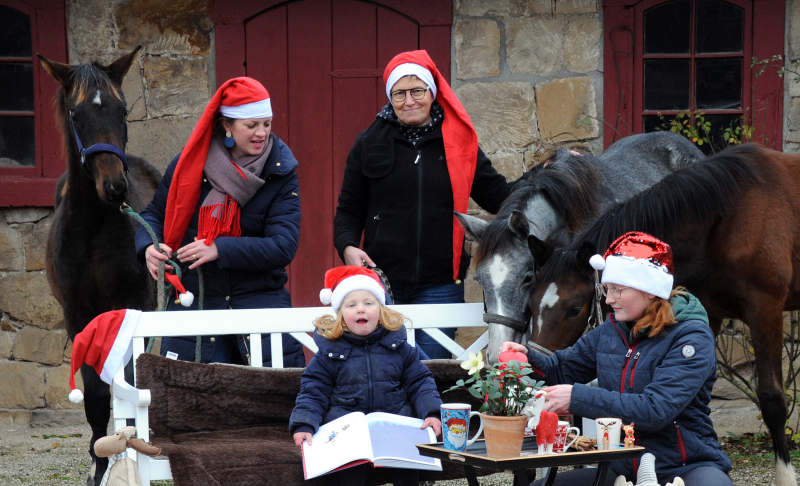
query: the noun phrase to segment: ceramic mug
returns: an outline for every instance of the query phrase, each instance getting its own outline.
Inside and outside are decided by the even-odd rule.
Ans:
[[[580,434],[580,430],[576,427],[571,427],[568,421],[558,421],[558,423],[555,434],[555,442],[553,445],[553,453],[562,453],[568,449],[577,439]],[[575,436],[571,442],[567,443],[569,433],[574,433]]]
[[[472,412],[470,404],[460,403],[449,403],[440,405],[443,442],[445,449],[461,452],[465,452],[467,447],[473,443],[483,430],[483,424],[479,412]],[[477,416],[480,423],[479,430],[472,439],[467,440],[467,435],[469,431],[469,421],[472,416]]]
[[[605,450],[618,449],[620,446],[620,442],[621,418],[597,418],[595,421],[596,425],[597,441],[597,450]]]

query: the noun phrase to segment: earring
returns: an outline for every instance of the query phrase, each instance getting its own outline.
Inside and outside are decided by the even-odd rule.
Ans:
[[[232,132],[226,131],[226,136],[224,141],[224,145],[228,148],[232,148],[234,145],[234,140],[231,133]]]

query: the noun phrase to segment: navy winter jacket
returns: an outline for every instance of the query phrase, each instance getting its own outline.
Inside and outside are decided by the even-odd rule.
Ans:
[[[297,175],[295,171],[298,164],[289,147],[272,133],[273,147],[260,176],[266,182],[241,209],[241,237],[219,237],[215,239],[219,254],[218,260],[202,264],[205,291],[203,305],[204,310],[291,307],[291,298],[284,286],[287,280],[285,268],[294,258],[298,246],[300,218],[300,201]],[[159,241],[163,243],[163,227],[169,190],[179,154],[169,165],[153,199],[142,213],[142,217],[151,225]],[[199,284],[197,270],[188,270],[189,262],[181,265],[184,286],[195,295],[195,302],[188,309],[170,302],[169,311],[198,309]],[[283,342],[286,366],[302,367],[305,363],[301,344],[288,335],[284,335]],[[198,204],[180,246],[191,243],[197,235],[199,209],[212,186],[204,177]],[[179,353],[179,359],[194,360],[195,337],[169,339],[171,350]],[[136,252],[143,262],[146,248],[153,243],[145,228],[139,226],[136,236]],[[208,362],[212,355],[216,336],[204,336],[201,361]],[[271,365],[271,352],[268,334],[262,337],[263,361],[265,366]],[[241,354],[246,363],[249,345],[245,342],[249,337],[238,337]]]
[[[544,372],[547,385],[573,384],[570,406],[570,413],[594,419],[600,417],[619,417],[625,425],[634,421],[636,442],[656,457],[656,470],[660,484],[671,482],[674,477],[699,466],[714,466],[725,472],[731,471],[731,462],[721,449],[710,416],[710,394],[716,379],[716,356],[714,336],[709,327],[706,312],[699,300],[690,294],[674,296],[670,302],[678,322],[654,338],[648,338],[645,332],[631,339],[628,325],[610,318],[572,346],[548,358],[529,350],[529,361],[533,367]],[[615,473],[625,475],[630,482],[637,480],[632,461],[612,461],[611,466]],[[599,387],[583,385],[597,377]]]
[[[388,331],[381,327],[367,337],[354,336],[346,332],[338,339],[330,340],[315,332],[314,338],[319,350],[309,363],[301,379],[301,389],[290,419],[290,432],[316,432],[320,426],[349,413],[359,411],[366,413],[383,412],[424,419],[429,416],[438,416],[441,400],[432,374],[419,359],[416,348],[407,343],[407,335],[404,327],[396,331]]]

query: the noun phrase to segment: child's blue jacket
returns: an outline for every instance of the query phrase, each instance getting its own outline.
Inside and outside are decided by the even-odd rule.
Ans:
[[[432,373],[419,359],[416,349],[408,343],[405,327],[393,332],[380,327],[367,337],[354,336],[346,332],[338,339],[330,340],[315,332],[314,338],[319,350],[309,363],[301,379],[301,389],[291,416],[289,428],[291,433],[302,432],[315,433],[321,425],[355,411],[367,413],[384,412],[419,418],[438,415],[441,401]]]

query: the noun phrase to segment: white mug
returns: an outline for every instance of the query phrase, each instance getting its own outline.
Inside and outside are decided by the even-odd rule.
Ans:
[[[620,446],[620,442],[621,418],[596,418],[597,448],[599,450],[605,450],[618,449]]]

